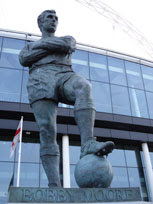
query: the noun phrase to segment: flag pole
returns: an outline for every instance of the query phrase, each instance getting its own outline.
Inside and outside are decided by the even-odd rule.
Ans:
[[[20,175],[20,170],[21,156],[21,150],[22,136],[23,122],[23,116],[21,116],[21,125],[20,138],[19,148],[18,155],[18,163],[17,176],[17,187],[19,187]]]

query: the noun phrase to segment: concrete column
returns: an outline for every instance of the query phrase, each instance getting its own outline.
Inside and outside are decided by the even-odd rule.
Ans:
[[[143,152],[144,162],[146,170],[147,181],[149,189],[150,195],[150,201],[152,201],[153,203],[153,174],[151,161],[148,147],[147,143],[142,143],[142,148]]]
[[[62,137],[62,146],[63,162],[63,187],[66,188],[70,188],[70,167],[69,152],[69,136],[66,135]]]

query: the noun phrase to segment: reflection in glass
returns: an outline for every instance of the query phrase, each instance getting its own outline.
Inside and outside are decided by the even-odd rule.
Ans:
[[[151,149],[149,148],[150,151],[149,152],[152,165],[153,167],[153,149]]]
[[[146,99],[144,91],[135,89],[129,88],[130,99],[132,112],[132,116],[147,118],[149,117],[148,112],[147,106]]]
[[[74,173],[75,169],[75,165],[70,165],[70,176],[71,184],[71,188],[79,188],[75,180]]]
[[[112,98],[113,112],[114,113],[116,114],[131,115],[131,113],[129,99],[128,91],[126,87],[117,86],[115,85],[111,85]]]
[[[77,50],[73,53],[72,58],[72,68],[75,72],[84,77],[87,79],[89,79],[89,74],[88,59],[88,52],[79,50]]]
[[[153,93],[151,92],[146,92],[147,101],[148,105],[149,113],[150,118],[153,119]]]
[[[153,68],[147,66],[141,65],[142,72],[145,88],[145,90],[150,91],[152,91],[153,93]]]
[[[138,148],[130,146],[125,146],[125,155],[128,168],[129,167],[142,167],[142,165],[140,157],[140,153],[138,149]]]
[[[29,163],[21,163],[20,178],[20,186],[23,187],[38,187],[39,185],[39,164]],[[17,171],[18,165],[19,164],[15,163],[15,174],[14,185],[16,186],[17,175]]]
[[[98,54],[93,53],[89,53],[89,57],[90,73],[90,79],[92,80],[104,82],[109,82],[108,74],[107,65],[107,60],[106,56]]]
[[[108,57],[108,63],[109,73],[110,79],[110,83],[115,84],[128,86],[127,85],[125,72],[124,61],[120,59],[112,57]]]
[[[5,67],[21,69],[22,67],[19,62],[18,57],[20,50],[24,47],[25,43],[25,41],[23,40],[19,40],[11,38],[4,38],[3,41],[2,53],[1,57],[0,64],[1,67]]]
[[[2,37],[0,37],[0,53],[1,51],[2,41]]]
[[[5,141],[0,141],[0,161],[14,161],[14,154],[10,159],[10,151],[12,143],[13,142]]]
[[[27,84],[29,73],[28,71],[24,71],[23,74],[22,86],[21,101],[23,103],[29,103],[28,97],[27,86],[26,88]]]
[[[8,69],[4,68],[0,68],[0,101],[18,102],[20,102],[21,87],[22,71],[18,70]]]
[[[46,174],[42,165],[41,163],[40,166],[40,187],[48,187],[48,180]]]
[[[128,177],[127,173],[127,169],[123,167],[122,168],[120,167],[113,167],[113,171],[114,175],[113,180],[111,184],[111,187],[117,188],[120,187],[129,187]]]
[[[69,146],[70,158],[70,164],[75,164],[79,161],[80,157],[80,153],[81,147],[79,146]]]
[[[101,83],[97,82],[93,82],[92,80],[92,85],[93,93],[94,103],[96,107],[96,111],[103,112],[112,113],[111,97],[110,94],[110,88],[109,84]]]
[[[141,195],[143,199],[143,200],[147,200],[147,196],[148,198],[147,194],[145,182],[143,170],[142,168],[128,168],[128,173],[129,177],[130,187],[139,187],[140,189]]]
[[[13,169],[14,163],[12,162],[0,162],[0,203],[7,203],[8,189],[8,188],[10,184],[13,173]]]
[[[134,88],[144,89],[143,84],[141,72],[140,68],[140,64],[135,63],[127,61],[125,61],[125,64],[127,76],[128,86]]]
[[[40,143],[28,143],[22,142],[22,149],[21,158],[21,162],[32,162],[39,163],[39,151]],[[16,150],[16,163],[18,160],[18,151],[19,145],[17,145]]]

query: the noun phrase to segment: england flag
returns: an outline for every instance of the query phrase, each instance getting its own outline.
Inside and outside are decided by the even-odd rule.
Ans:
[[[22,134],[21,130],[22,131],[23,118],[22,117],[20,121],[17,129],[14,137],[12,142],[10,154],[10,159],[14,154],[17,143],[18,141],[19,143]]]

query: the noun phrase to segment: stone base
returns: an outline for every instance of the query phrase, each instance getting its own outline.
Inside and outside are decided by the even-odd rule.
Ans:
[[[17,203],[36,203],[46,204],[49,203],[106,203],[110,202],[112,203],[120,202],[136,201],[140,201],[137,203],[146,203],[144,202],[139,202],[142,201],[139,188],[43,188],[21,187],[11,187],[9,193],[9,202],[10,204]]]

